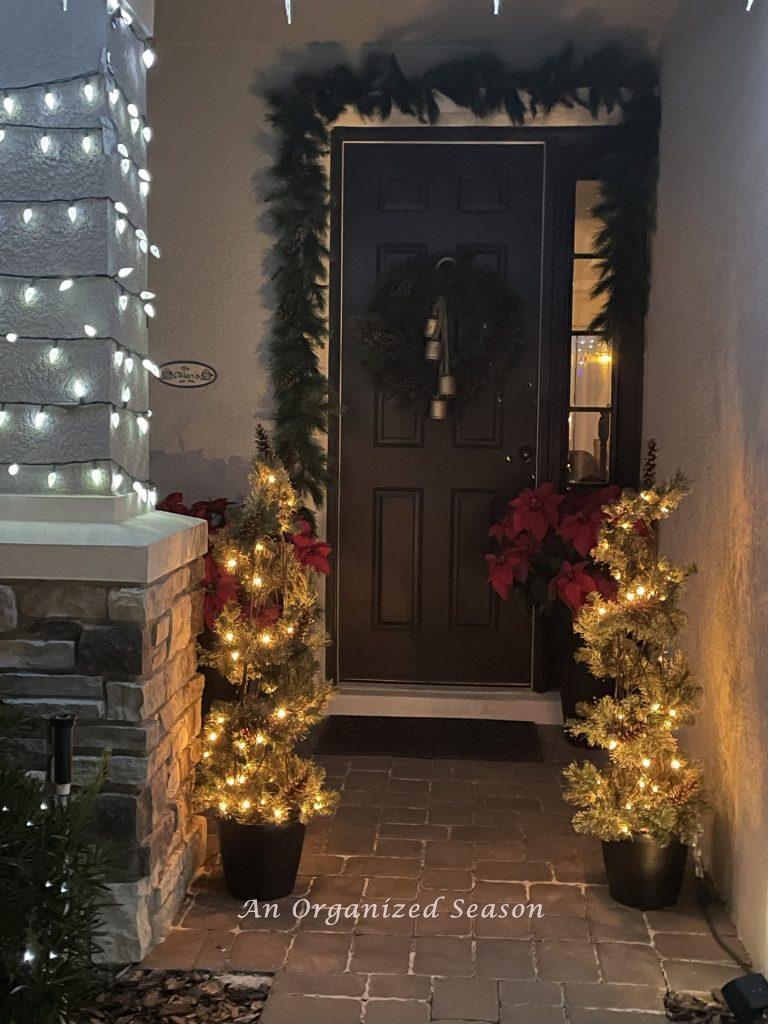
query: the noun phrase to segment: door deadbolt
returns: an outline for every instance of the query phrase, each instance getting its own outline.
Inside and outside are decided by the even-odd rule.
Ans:
[[[527,445],[523,445],[519,450],[518,454],[520,459],[523,463],[527,464],[531,462],[533,458],[533,451],[531,446]]]

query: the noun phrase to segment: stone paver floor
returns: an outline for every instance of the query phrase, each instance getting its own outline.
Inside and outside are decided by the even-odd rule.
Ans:
[[[332,784],[341,790],[341,804],[333,818],[310,822],[296,891],[272,907],[277,917],[249,914],[225,892],[215,858],[196,882],[176,927],[144,963],[154,967],[275,972],[262,1024],[413,1024],[477,1022],[496,1024],[657,1024],[664,1019],[662,997],[666,987],[703,993],[742,973],[713,940],[688,882],[679,906],[667,911],[640,913],[613,903],[606,890],[599,842],[572,833],[569,810],[561,799],[560,770],[575,755],[556,728],[543,728],[544,763],[438,761],[360,756],[321,758]],[[390,907],[390,915],[352,919],[306,910],[310,906],[367,904]],[[506,919],[481,908],[509,905]],[[735,931],[723,914],[718,925],[730,937]],[[437,917],[423,911],[437,899]],[[541,916],[531,916],[530,905],[541,905]],[[418,917],[409,916],[412,905],[422,910]]]

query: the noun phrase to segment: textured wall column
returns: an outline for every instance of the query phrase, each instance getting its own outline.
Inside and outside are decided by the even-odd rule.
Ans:
[[[206,548],[206,524],[156,511],[148,469],[149,381],[155,368],[148,353],[148,324],[155,309],[147,281],[148,262],[159,252],[150,239],[146,211],[151,177],[147,168],[146,73],[151,63],[152,0],[131,7],[127,0],[5,0],[0,41],[0,421],[0,698],[16,705],[31,720],[32,731],[18,742],[19,755],[30,770],[47,774],[50,755],[49,718],[60,712],[75,713],[76,782],[86,782],[99,770],[105,750],[111,751],[107,780],[98,801],[99,832],[113,841],[118,856],[109,881],[114,902],[106,913],[105,959],[117,962],[141,958],[169,925],[204,849],[204,822],[191,814],[190,794],[200,720],[201,677],[196,672],[195,639],[200,626],[202,558]]]
[[[143,26],[126,11],[104,0],[80,0],[68,13],[51,0],[34,0],[20,8],[5,39],[16,42],[16,58],[0,61],[9,82],[0,82],[0,339],[3,369],[0,394],[0,494],[64,496],[74,495],[107,496],[101,506],[137,511],[151,499],[148,477],[149,375],[155,368],[148,356],[148,318],[155,311],[147,285],[147,264],[157,250],[147,235],[146,201],[151,187],[146,152],[151,133],[144,119],[147,65],[152,59]],[[67,60],[66,45],[51,51],[47,68],[20,66],[19,55],[39,45],[36,29],[42,20],[77,34],[77,60]],[[84,503],[61,500],[64,510]]]

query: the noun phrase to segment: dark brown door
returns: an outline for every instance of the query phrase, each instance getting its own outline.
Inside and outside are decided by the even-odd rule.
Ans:
[[[409,681],[530,685],[531,623],[523,609],[498,602],[487,585],[484,555],[489,549],[487,530],[509,496],[532,482],[535,471],[543,258],[544,146],[537,143],[347,143],[343,144],[340,362],[341,404],[337,522],[337,645],[340,680]],[[490,381],[484,401],[458,422],[435,422],[390,403],[373,389],[355,346],[355,321],[365,315],[379,275],[391,264],[417,252],[465,254],[503,275],[524,305],[527,342],[508,380]]]

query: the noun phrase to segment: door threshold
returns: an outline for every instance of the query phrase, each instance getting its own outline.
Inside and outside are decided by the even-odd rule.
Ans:
[[[561,725],[563,720],[559,692],[535,693],[528,688],[514,687],[494,687],[410,683],[342,682],[335,692],[328,709],[329,715],[356,715],[365,716],[465,718],[493,720],[530,721],[540,725]]]

